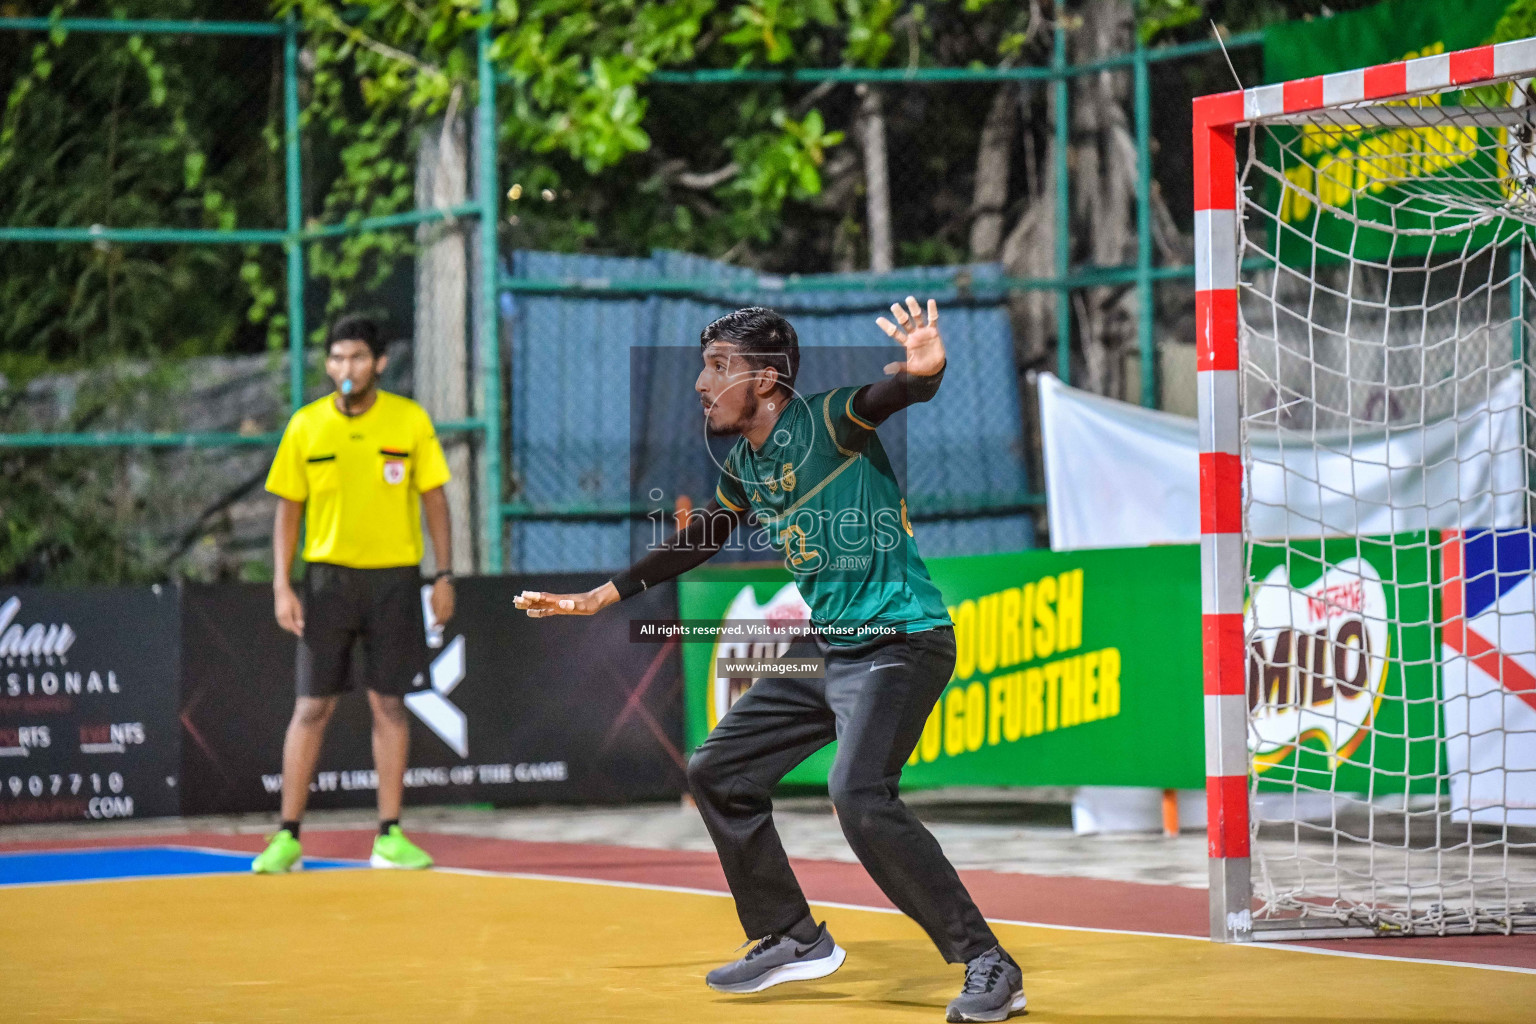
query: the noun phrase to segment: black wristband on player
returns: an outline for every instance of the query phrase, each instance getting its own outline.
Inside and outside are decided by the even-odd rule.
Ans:
[[[646,587],[646,582],[632,574],[630,570],[626,569],[615,575],[610,581],[619,595],[620,600],[625,600],[643,591]]]
[[[634,564],[614,576],[610,581],[618,592],[621,600],[634,596],[650,586],[674,579],[706,561],[722,547],[740,521],[740,516],[711,502],[702,516],[690,516],[686,527],[663,544],[654,548]]]
[[[450,570],[443,570],[436,573],[432,578],[434,583],[445,579],[452,583],[454,579],[454,573]]]

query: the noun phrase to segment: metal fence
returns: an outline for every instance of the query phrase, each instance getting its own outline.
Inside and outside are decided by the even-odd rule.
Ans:
[[[280,255],[287,351],[261,365],[287,379],[271,416],[168,415],[178,404],[174,394],[153,402],[124,429],[22,429],[0,434],[0,449],[89,448],[117,450],[120,473],[157,452],[185,456],[191,450],[239,447],[257,453],[276,445],[281,411],[296,409],[321,381],[306,378],[306,248],[369,232],[414,230],[421,225],[461,218],[474,220],[468,365],[474,372],[473,413],[438,429],[470,439],[478,466],[479,569],[499,573],[507,563],[506,542],[526,543],[542,529],[551,537],[581,521],[598,524],[641,514],[619,490],[596,495],[542,490],[531,462],[518,462],[519,479],[507,481],[502,452],[509,437],[518,460],[533,460],[538,447],[528,414],[540,401],[518,381],[503,382],[503,357],[518,365],[526,317],[556,301],[640,302],[686,310],[690,322],[739,299],[787,304],[819,321],[830,306],[871,313],[893,293],[919,285],[977,299],[971,268],[896,271],[888,276],[725,274],[700,262],[656,257],[656,273],[590,273],[569,260],[498,257],[502,173],[515,174],[515,154],[497,154],[492,146],[473,146],[472,194],[464,203],[318,225],[305,219],[300,99],[302,24],[290,19],[281,23],[0,18],[0,33],[264,40],[281,47],[280,126],[283,191],[281,224],[257,227],[89,224],[0,226],[0,244],[39,247],[220,247]],[[1090,288],[1129,287],[1136,291],[1141,403],[1158,405],[1157,309],[1184,309],[1194,268],[1154,257],[1151,100],[1153,69],[1162,63],[1217,53],[1216,41],[1134,50],[1086,64],[1068,64],[1067,28],[1057,25],[1050,67],[659,71],[649,79],[658,87],[716,91],[788,84],[869,83],[905,90],[942,90],[1008,83],[1047,88],[1055,115],[1055,236],[1051,277],[1013,277],[989,271],[983,299],[998,311],[1005,296],[1034,293],[1054,294],[1056,373],[1069,380],[1073,372],[1072,295]],[[1136,262],[1116,266],[1071,265],[1071,173],[1067,163],[1072,81],[1104,73],[1130,74],[1136,163]],[[1021,513],[1044,499],[1029,488],[1022,458],[1006,486],[957,484],[928,491],[926,514],[960,524],[990,520],[990,527],[955,526],[956,551],[989,540],[1002,547],[1029,542]],[[477,138],[495,138],[498,80],[491,60],[492,30],[481,28],[476,39],[478,77],[472,129]],[[1253,46],[1258,33],[1227,38],[1228,48]],[[504,337],[503,306],[513,311],[510,339]],[[510,341],[511,355],[485,340]]]
[[[222,38],[272,41],[282,47],[281,112],[284,224],[264,228],[182,227],[151,224],[132,226],[0,226],[0,242],[44,247],[49,244],[106,247],[147,246],[235,246],[282,251],[287,337],[285,406],[291,413],[307,400],[306,247],[369,232],[400,230],[457,217],[478,219],[478,283],[474,290],[479,337],[496,336],[496,223],[499,193],[494,150],[481,146],[474,172],[474,201],[446,208],[423,208],[383,217],[353,218],[330,224],[306,223],[303,209],[304,181],[301,153],[300,52],[303,26],[291,16],[283,22],[187,21],[80,18],[0,18],[0,32],[30,33],[59,41],[71,35],[126,36],[126,46],[140,51],[145,37]],[[58,432],[40,430],[0,433],[0,448],[88,448],[174,450],[225,447],[274,448],[281,435],[280,423],[261,423],[264,402],[254,402],[258,413],[229,429],[166,429],[166,405],[138,418],[145,428]],[[500,423],[500,364],[494,345],[484,345],[474,354],[478,380],[478,408],[473,416],[436,424],[442,434],[467,434],[475,439],[485,494],[501,493],[501,432],[488,426]],[[476,39],[479,90],[475,110],[476,129],[484,138],[494,137],[496,88],[489,57],[490,31],[481,28]],[[485,571],[501,572],[503,531],[499,503],[482,501],[481,561]],[[482,9],[489,12],[493,0],[483,0]]]
[[[506,510],[523,517],[509,530],[509,558],[518,571],[563,571],[628,564],[652,538],[649,522],[634,519],[672,511],[679,497],[701,505],[713,492],[718,468],[700,454],[706,445],[693,386],[699,363],[697,336],[700,325],[742,305],[770,305],[793,322],[804,349],[796,389],[804,396],[879,377],[893,350],[873,322],[889,305],[888,276],[868,274],[862,291],[846,288],[859,275],[806,275],[793,291],[769,289],[751,272],[689,254],[664,252],[645,260],[518,251],[503,305],[512,338],[510,475],[517,481],[520,499]],[[950,335],[964,341],[967,359],[954,361],[938,396],[881,428],[885,447],[904,483],[913,520],[923,523],[923,549],[932,555],[974,554],[1033,547],[1032,495],[1028,492],[1009,320],[997,265],[963,267],[968,283],[963,293],[954,286],[955,267],[906,271],[903,284],[941,302]],[[575,297],[568,289],[535,291],[550,280],[605,281],[609,289],[678,279],[700,283],[696,290]]]

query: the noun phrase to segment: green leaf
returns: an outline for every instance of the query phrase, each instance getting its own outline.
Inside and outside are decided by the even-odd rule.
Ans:
[[[198,188],[202,181],[204,172],[206,168],[206,155],[200,151],[193,151],[186,154],[184,160],[184,182],[186,189],[190,191]]]

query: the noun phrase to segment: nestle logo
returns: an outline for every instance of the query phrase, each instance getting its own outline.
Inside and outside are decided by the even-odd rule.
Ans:
[[[1315,621],[1333,617],[1345,612],[1359,613],[1364,609],[1365,595],[1365,588],[1362,581],[1354,581],[1348,583],[1330,586],[1307,596],[1307,610]]]

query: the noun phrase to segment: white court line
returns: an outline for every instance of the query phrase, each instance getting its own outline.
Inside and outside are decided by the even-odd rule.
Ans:
[[[1327,949],[1294,944],[1265,942],[1257,943],[1229,944],[1235,948],[1266,949],[1339,957],[1421,964],[1536,975],[1536,969],[1511,966]],[[568,883],[729,898],[728,892],[689,887],[521,872],[505,872],[480,869],[437,867],[434,871],[442,873]],[[1183,934],[1081,926],[988,917],[990,923],[1014,926],[1076,932],[1172,939],[1209,943],[1209,937]],[[813,906],[900,915],[901,911],[891,908],[810,899]]]
[[[1536,975],[1536,968],[1526,968],[1514,966],[1465,962],[1436,959],[1404,957],[1343,950],[1324,949],[1287,943],[1266,943],[1247,944],[1252,948],[1262,947],[1348,958],[1386,960],[1400,962],[1474,968],[1484,970]],[[1453,935],[1445,938],[1458,938]]]

